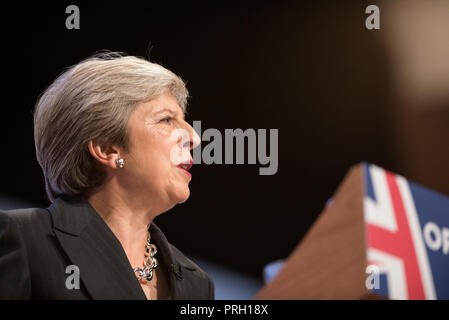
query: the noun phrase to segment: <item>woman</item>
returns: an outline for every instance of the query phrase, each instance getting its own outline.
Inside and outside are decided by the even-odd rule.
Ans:
[[[214,286],[210,277],[176,248],[168,242],[161,230],[153,223],[155,217],[188,199],[191,175],[188,171],[193,162],[189,151],[199,144],[199,138],[184,118],[188,93],[183,81],[169,70],[140,58],[111,53],[91,57],[72,67],[57,78],[38,100],[34,115],[34,128],[37,159],[43,170],[47,194],[52,203],[48,209],[23,209],[0,213],[0,298],[43,299],[214,299]]]

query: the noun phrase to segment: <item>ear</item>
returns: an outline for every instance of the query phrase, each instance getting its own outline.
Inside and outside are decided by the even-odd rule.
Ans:
[[[96,160],[100,163],[108,167],[113,168],[117,168],[116,162],[120,157],[120,151],[117,147],[109,145],[99,145],[95,140],[90,140],[88,144],[89,151]]]

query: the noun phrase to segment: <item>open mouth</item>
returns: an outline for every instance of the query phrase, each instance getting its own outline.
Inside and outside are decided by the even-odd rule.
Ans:
[[[193,163],[193,160],[189,160],[189,162],[185,163],[180,163],[180,164],[176,166],[181,169],[190,177],[192,177],[192,175],[187,171],[192,167]]]
[[[192,164],[181,164],[177,166],[181,168],[183,169],[188,170],[192,167]]]

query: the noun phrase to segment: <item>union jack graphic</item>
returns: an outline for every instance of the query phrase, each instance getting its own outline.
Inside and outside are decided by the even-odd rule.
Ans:
[[[380,272],[380,285],[378,289],[373,289],[375,293],[393,299],[449,299],[449,255],[444,251],[443,244],[444,239],[440,237],[441,249],[427,247],[423,230],[428,221],[443,227],[449,225],[449,198],[408,181],[403,177],[390,172],[371,164],[364,164],[365,193],[364,200],[364,212],[366,231],[367,257],[368,265],[376,265]]]

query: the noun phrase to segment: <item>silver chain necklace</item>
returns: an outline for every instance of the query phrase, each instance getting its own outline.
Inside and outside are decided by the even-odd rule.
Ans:
[[[158,266],[156,258],[154,258],[155,254],[157,253],[157,249],[155,245],[150,243],[150,235],[148,232],[147,242],[146,240],[145,250],[144,267],[143,269],[138,267],[134,268],[133,270],[138,280],[141,281],[145,282],[147,281],[151,281],[153,277],[153,270]]]

